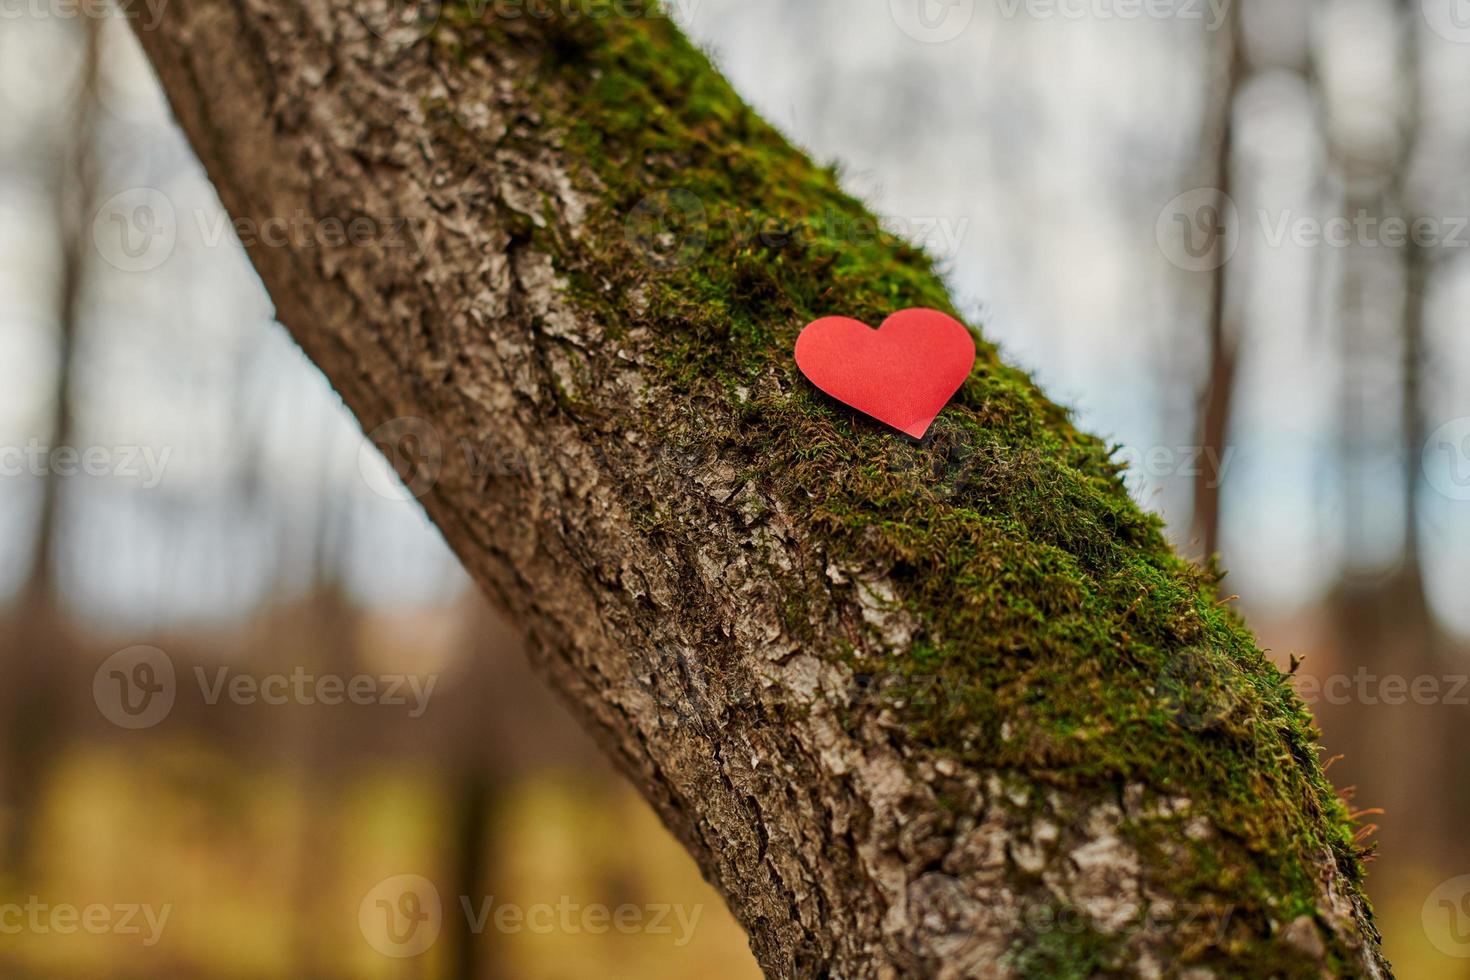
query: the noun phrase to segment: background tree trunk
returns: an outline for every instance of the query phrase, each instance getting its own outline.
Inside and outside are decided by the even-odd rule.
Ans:
[[[19,875],[31,872],[46,781],[62,748],[59,733],[66,730],[65,700],[52,659],[66,657],[68,644],[51,639],[68,636],[57,577],[64,495],[62,481],[52,472],[43,478],[31,559],[19,603],[21,614],[12,628],[0,630],[6,641],[0,653],[0,670],[9,681],[0,706],[4,758],[0,760],[0,869]],[[60,141],[53,189],[60,240],[60,274],[56,307],[58,368],[48,437],[52,446],[75,446],[77,433],[72,389],[79,360],[81,310],[85,299],[90,216],[95,206],[97,82],[100,55],[97,18],[83,18],[79,28],[83,35],[81,61],[71,113],[70,138]]]
[[[925,256],[877,231],[868,212],[753,114],[664,18],[617,16],[629,5],[586,4],[597,15],[495,17],[493,5],[398,8],[380,1],[189,0],[139,35],[228,211],[260,234],[246,245],[286,324],[394,462],[479,584],[526,626],[535,661],[726,896],[769,976],[1385,976],[1346,811],[1321,773],[1309,714],[1199,571],[1170,553],[1157,524],[1128,498],[1109,455],[982,341],[974,374],[924,443],[908,443],[821,399],[798,379],[789,354],[797,330],[814,315],[840,312],[876,322],[899,307],[952,305]],[[330,220],[359,236],[341,244]]]

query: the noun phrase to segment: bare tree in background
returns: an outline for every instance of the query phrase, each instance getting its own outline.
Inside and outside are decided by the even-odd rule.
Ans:
[[[1413,234],[1402,247],[1358,240],[1341,254],[1336,322],[1341,343],[1340,434],[1345,471],[1344,532],[1348,544],[1347,567],[1332,602],[1338,649],[1346,666],[1378,675],[1420,676],[1432,670],[1436,630],[1423,588],[1418,511],[1419,462],[1424,436],[1422,387],[1424,307],[1427,253]],[[1422,99],[1418,37],[1421,9],[1417,1],[1395,0],[1388,10],[1399,39],[1392,82],[1398,94],[1387,138],[1382,142],[1344,136],[1342,126],[1328,126],[1331,161],[1342,191],[1340,216],[1377,235],[1387,219],[1413,221],[1417,192],[1410,180],[1422,134]],[[1409,751],[1435,751],[1411,730],[1392,734],[1356,724],[1332,740],[1345,751],[1347,771],[1376,770],[1402,781],[1404,770],[1393,762]],[[1398,553],[1365,559],[1369,529],[1387,525],[1381,508],[1394,505],[1402,516]]]
[[[64,488],[62,480],[49,466],[42,482],[30,568],[15,606],[12,640],[0,656],[7,681],[8,712],[4,778],[5,850],[0,856],[0,866],[23,874],[30,869],[43,789],[63,726],[60,715],[64,700],[57,688],[70,652],[59,606],[56,565]],[[56,329],[56,381],[51,401],[50,446],[75,446],[74,390],[80,333],[79,326],[90,251],[90,219],[97,176],[95,151],[100,23],[95,17],[82,17],[77,28],[84,36],[80,66],[69,111],[71,124],[58,143],[60,158],[51,175],[60,245]]]
[[[1198,434],[1201,464],[1194,483],[1193,536],[1199,542],[1205,562],[1217,555],[1220,547],[1220,517],[1223,468],[1227,447],[1241,333],[1231,302],[1234,265],[1222,260],[1212,276],[1208,314],[1207,371],[1199,402]],[[1218,87],[1216,116],[1218,123],[1214,176],[1220,196],[1220,215],[1230,205],[1235,187],[1234,160],[1237,99],[1249,73],[1241,23],[1242,0],[1229,3],[1227,19],[1216,40],[1218,68],[1214,82]],[[1224,234],[1218,235],[1215,248],[1225,249]]]

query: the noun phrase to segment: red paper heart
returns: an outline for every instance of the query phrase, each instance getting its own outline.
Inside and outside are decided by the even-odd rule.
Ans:
[[[860,321],[844,317],[826,317],[807,324],[796,341],[795,358],[799,369],[816,387],[836,399],[915,438],[920,439],[969,374],[977,353],[972,336],[962,324],[940,311],[917,308],[894,313],[875,331]]]

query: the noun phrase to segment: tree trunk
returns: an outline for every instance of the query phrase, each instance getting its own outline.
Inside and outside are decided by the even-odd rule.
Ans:
[[[822,399],[799,379],[790,357],[796,331],[813,316],[838,312],[875,322],[902,306],[952,306],[927,257],[877,231],[868,212],[756,116],[662,16],[628,17],[630,3],[429,6],[394,24],[384,0],[189,0],[139,35],[228,210],[263,233],[273,217],[287,232],[246,243],[283,321],[395,462],[475,579],[529,631],[533,659],[724,894],[770,976],[1385,976],[1348,818],[1320,768],[1309,714],[1200,572],[1168,551],[1157,523],[1131,502],[1107,453],[982,340],[975,371],[926,441],[909,443]],[[334,222],[358,219],[358,244],[340,244]],[[588,9],[582,16],[533,17],[551,7]]]
[[[61,476],[48,472],[42,479],[41,498],[33,535],[33,550],[27,576],[17,598],[13,628],[3,629],[6,649],[0,649],[0,671],[9,681],[0,697],[0,726],[4,731],[0,778],[0,868],[24,880],[36,872],[36,849],[46,783],[62,747],[60,733],[65,731],[66,700],[61,691],[70,644],[57,581],[57,557],[64,490]],[[72,387],[78,373],[81,316],[88,271],[87,221],[95,204],[99,25],[94,17],[81,23],[81,65],[74,99],[68,107],[71,137],[61,141],[54,171],[55,216],[60,238],[56,376],[50,402],[52,415],[46,437],[53,448],[78,445]]]
[[[1216,253],[1219,264],[1211,277],[1207,340],[1208,360],[1200,397],[1197,428],[1203,464],[1195,476],[1193,504],[1193,535],[1200,543],[1202,562],[1215,560],[1220,548],[1222,488],[1243,329],[1231,295],[1239,292],[1228,255]],[[1241,35],[1241,3],[1229,6],[1226,24],[1216,42],[1222,50],[1223,71],[1219,73],[1219,120],[1214,171],[1221,215],[1234,204],[1234,162],[1237,137],[1235,114],[1238,97],[1249,73]],[[1228,244],[1223,234],[1217,237],[1215,248],[1223,250]]]

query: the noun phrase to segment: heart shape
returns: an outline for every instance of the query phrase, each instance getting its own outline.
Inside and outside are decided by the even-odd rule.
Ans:
[[[859,320],[843,317],[823,317],[807,325],[796,340],[795,357],[799,369],[815,386],[833,398],[919,440],[970,373],[977,353],[968,329],[947,314],[931,309],[913,308],[891,314],[876,331]]]

